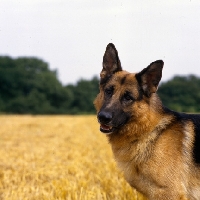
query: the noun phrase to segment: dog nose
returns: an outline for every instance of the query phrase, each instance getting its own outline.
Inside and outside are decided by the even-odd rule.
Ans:
[[[112,119],[112,113],[104,111],[100,111],[98,114],[98,118],[99,122],[103,123],[104,124],[108,124]]]

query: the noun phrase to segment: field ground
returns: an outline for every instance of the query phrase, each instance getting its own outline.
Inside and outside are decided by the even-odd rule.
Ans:
[[[27,116],[1,115],[0,118],[0,200],[63,200],[61,199],[71,200],[143,200],[143,197],[130,187],[125,181],[122,175],[117,168],[109,145],[106,136],[99,132],[99,127],[94,116]]]

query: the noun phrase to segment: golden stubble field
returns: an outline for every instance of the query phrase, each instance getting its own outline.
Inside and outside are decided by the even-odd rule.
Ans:
[[[113,158],[110,146],[107,141],[106,136],[99,132],[99,127],[94,116],[28,116],[0,115],[0,200],[63,200],[61,199],[71,200],[143,200],[143,197],[130,187],[125,181],[122,175],[117,168]]]

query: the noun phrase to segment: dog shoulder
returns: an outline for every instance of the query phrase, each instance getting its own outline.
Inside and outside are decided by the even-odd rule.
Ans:
[[[169,112],[173,115],[175,120],[174,119],[175,123],[179,124],[179,128],[183,134],[184,139],[183,137],[184,152],[190,151],[190,157],[192,157],[195,164],[200,165],[200,115],[198,114],[192,114],[180,113],[172,111],[167,110],[167,112]]]
[[[194,136],[193,141],[193,154],[194,162],[199,165],[200,163],[200,115],[194,114],[181,114],[182,119],[183,119],[186,124],[191,123],[192,123],[193,127],[193,132]]]

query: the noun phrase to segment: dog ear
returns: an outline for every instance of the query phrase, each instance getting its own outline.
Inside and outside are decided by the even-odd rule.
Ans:
[[[158,85],[161,79],[162,75],[162,71],[164,63],[162,60],[158,60],[154,62],[153,62],[146,68],[145,68],[140,72],[136,74],[136,78],[139,84],[144,92],[144,94],[148,97],[150,97],[152,93],[155,93],[157,91]]]
[[[115,44],[109,43],[106,48],[105,55],[104,53],[103,60],[103,68],[100,74],[101,80],[101,84],[105,83],[115,72],[120,71],[122,70],[121,63],[118,56],[118,53],[114,45]]]

